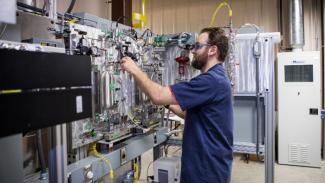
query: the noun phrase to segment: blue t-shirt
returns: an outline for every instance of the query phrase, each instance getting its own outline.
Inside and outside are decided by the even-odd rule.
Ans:
[[[171,90],[183,111],[186,111],[185,125],[183,137],[181,169],[181,183],[230,183],[233,155],[233,115],[231,89],[230,83],[222,64],[217,64],[205,72],[187,82],[180,83],[170,86]]]

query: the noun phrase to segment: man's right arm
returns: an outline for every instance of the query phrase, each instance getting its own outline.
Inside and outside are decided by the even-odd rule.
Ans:
[[[170,105],[169,107],[170,111],[171,111],[178,116],[183,119],[185,119],[186,113],[186,111],[182,111],[182,110],[179,105]]]

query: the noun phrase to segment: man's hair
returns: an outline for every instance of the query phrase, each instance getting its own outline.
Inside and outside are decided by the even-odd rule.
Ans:
[[[227,56],[228,54],[229,45],[228,43],[228,39],[226,36],[225,32],[222,28],[216,27],[210,27],[202,29],[200,33],[208,33],[209,37],[208,44],[217,46],[219,53],[218,60],[223,62]]]

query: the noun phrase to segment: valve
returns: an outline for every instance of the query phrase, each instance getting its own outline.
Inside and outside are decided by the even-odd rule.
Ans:
[[[185,76],[185,68],[187,64],[190,60],[188,56],[187,56],[185,52],[183,52],[180,54],[182,55],[176,58],[175,59],[176,63],[177,61],[179,65],[178,69],[178,72],[181,78]]]

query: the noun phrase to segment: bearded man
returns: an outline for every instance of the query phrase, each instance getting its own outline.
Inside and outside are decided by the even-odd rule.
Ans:
[[[200,70],[201,74],[187,82],[183,82],[168,86],[162,86],[149,79],[147,75],[139,69],[135,63],[128,57],[124,57],[121,61],[121,65],[122,69],[130,73],[135,79],[140,88],[151,100],[155,105],[164,105],[177,115],[185,119],[185,124],[183,136],[181,167],[181,183],[230,183],[233,155],[233,114],[231,90],[230,82],[222,65],[228,53],[228,40],[223,29],[214,27],[202,29],[196,42],[192,50],[193,58],[191,65],[196,69]]]

